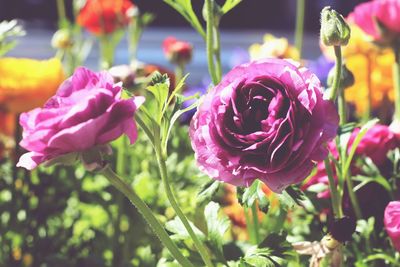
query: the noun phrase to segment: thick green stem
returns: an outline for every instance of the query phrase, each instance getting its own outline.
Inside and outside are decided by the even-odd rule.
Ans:
[[[214,54],[215,58],[216,74],[217,82],[221,82],[220,81],[222,77],[221,54],[220,56],[220,32],[217,26],[214,26]]]
[[[335,67],[335,73],[332,85],[332,87],[329,94],[328,99],[334,102],[335,102],[338,94],[338,89],[339,91],[341,77],[342,67],[342,58],[341,47],[339,46],[334,46],[334,50],[336,58]]]
[[[185,71],[185,64],[181,63],[180,63],[176,65],[175,72],[175,82],[177,85],[182,78],[183,78]]]
[[[198,238],[191,227],[189,222],[177,203],[176,199],[172,190],[169,183],[168,178],[167,170],[165,161],[163,157],[162,148],[159,140],[155,139],[155,151],[158,165],[161,177],[167,197],[172,207],[181,221],[187,231],[192,239],[194,244],[202,258],[207,267],[212,267],[213,265],[209,257],[208,251]]]
[[[393,69],[394,84],[395,102],[395,107],[394,116],[393,120],[396,122],[400,122],[400,43],[396,43],[393,47],[393,51],[395,55],[395,61]]]
[[[206,15],[207,13],[206,22],[206,42],[207,58],[209,71],[211,78],[213,84],[215,85],[219,82],[215,66],[214,57],[214,23],[213,6],[214,2],[211,0],[205,0],[206,10],[207,10]]]
[[[303,39],[304,29],[304,25],[305,5],[305,0],[297,0],[296,13],[296,17],[295,36],[295,46],[297,49],[299,53],[299,58],[301,58],[302,52]]]
[[[114,60],[114,53],[115,47],[113,44],[112,40],[112,36],[105,35],[99,37],[100,60],[100,68],[104,70],[105,70],[109,69],[112,65]]]
[[[353,182],[350,175],[348,173],[344,173],[343,175],[347,185],[348,192],[350,199],[353,208],[357,219],[362,219],[362,214],[358,200],[356,195],[354,191],[354,187]]]
[[[339,124],[342,125],[346,124],[347,122],[347,112],[345,98],[345,93],[344,88],[340,87],[340,91],[338,97],[338,109],[340,120]]]
[[[66,16],[66,14],[64,0],[56,0],[57,9],[58,17],[58,27],[61,29],[66,27],[67,25],[68,27],[68,20]]]
[[[244,207],[244,213],[245,217],[246,225],[247,232],[249,236],[250,243],[255,244],[256,244],[256,238],[254,234],[255,233],[253,229],[254,228],[253,225],[252,219],[250,217],[250,209],[246,207]]]
[[[183,256],[175,244],[171,239],[163,227],[156,218],[149,207],[145,204],[127,183],[120,177],[108,166],[100,171],[108,180],[114,186],[130,200],[132,204],[136,207],[159,238],[163,244],[170,252],[175,259],[183,266],[195,267],[188,259]]]
[[[339,218],[343,217],[343,213],[341,203],[334,178],[333,172],[328,158],[325,158],[324,162],[326,171],[328,178],[330,191],[331,195],[332,205],[334,216],[335,218]]]
[[[252,215],[253,228],[254,234],[254,240],[256,245],[258,245],[260,242],[259,233],[259,229],[258,212],[257,204],[258,203],[254,202],[251,209]]]

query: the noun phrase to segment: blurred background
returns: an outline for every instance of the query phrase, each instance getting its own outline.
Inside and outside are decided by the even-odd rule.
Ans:
[[[232,58],[237,49],[247,50],[251,44],[262,42],[264,33],[271,33],[278,37],[287,37],[293,44],[293,34],[295,19],[296,0],[244,0],[240,5],[225,16],[221,22],[222,65],[225,72],[232,68]],[[176,11],[162,1],[136,0],[135,3],[142,12],[150,12],[156,15],[155,19],[144,33],[138,52],[138,59],[144,62],[158,64],[172,68],[163,55],[161,47],[162,42],[167,36],[171,35],[194,44],[194,54],[192,62],[188,67],[190,74],[189,84],[199,84],[207,74],[207,66],[204,43],[200,37]],[[55,52],[50,45],[51,37],[57,27],[57,13],[55,0],[0,0],[0,20],[8,20],[16,18],[22,20],[27,32],[26,36],[21,39],[18,47],[11,52],[9,56],[28,57],[43,59],[53,56]],[[319,21],[319,13],[324,6],[329,5],[333,7],[344,15],[348,14],[355,6],[364,0],[306,0],[305,31],[303,58],[308,59],[316,59],[320,54],[318,43]],[[115,64],[128,64],[127,43],[122,41],[115,57]],[[97,47],[94,47],[85,64],[92,68],[97,68]],[[72,20],[72,0],[66,0],[67,14]],[[203,1],[192,1],[195,10],[200,15]],[[221,4],[224,0],[217,0]],[[286,14],[283,18],[281,14]]]

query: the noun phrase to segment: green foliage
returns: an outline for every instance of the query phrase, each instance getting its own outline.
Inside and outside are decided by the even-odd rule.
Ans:
[[[251,208],[256,202],[257,200],[257,204],[262,212],[267,213],[269,208],[269,201],[262,189],[262,185],[263,185],[259,180],[255,180],[250,187],[246,188],[237,188],[238,192],[238,197],[239,201],[244,207]]]

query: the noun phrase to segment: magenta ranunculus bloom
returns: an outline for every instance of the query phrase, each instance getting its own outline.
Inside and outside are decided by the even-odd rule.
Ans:
[[[400,252],[400,201],[391,201],[387,206],[385,210],[384,217],[384,222],[386,231],[391,239],[394,246],[396,250]]]
[[[17,165],[30,170],[44,162],[72,152],[82,152],[96,146],[106,144],[125,133],[133,144],[137,137],[137,129],[133,117],[136,110],[144,101],[144,97],[136,97],[128,99],[121,99],[122,88],[120,83],[114,84],[112,76],[106,72],[96,73],[82,67],[77,69],[73,75],[60,86],[55,96],[49,99],[43,108],[37,108],[20,116],[20,123],[23,129],[23,138],[20,145],[31,152],[22,155]]]
[[[232,184],[240,186],[248,186],[257,178],[263,181],[275,192],[280,192],[288,186],[299,182],[309,175],[316,162],[323,160],[328,155],[324,144],[335,137],[338,124],[338,114],[333,103],[324,99],[319,79],[306,68],[301,68],[296,62],[279,59],[265,59],[241,65],[229,72],[218,85],[202,98],[201,103],[191,123],[190,135],[196,158],[201,169],[213,178]]]
[[[379,40],[382,38],[381,33],[378,27],[377,22],[381,24],[387,30],[395,34],[400,34],[400,0],[374,0],[369,2],[359,4],[349,16],[349,19],[354,21],[362,30],[373,37],[374,39]]]

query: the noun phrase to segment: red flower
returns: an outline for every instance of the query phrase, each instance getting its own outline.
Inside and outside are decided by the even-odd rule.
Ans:
[[[178,64],[186,64],[191,61],[193,47],[190,43],[183,41],[177,40],[176,38],[172,37],[167,37],[163,42],[163,50],[166,57],[171,63]]]
[[[126,26],[129,22],[134,13],[136,7],[128,0],[87,0],[85,5],[80,11],[77,18],[77,23],[86,28],[90,32],[96,35],[106,34],[114,32],[117,29]]]

